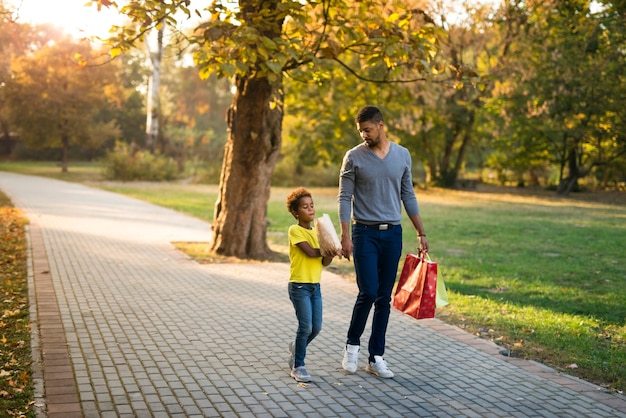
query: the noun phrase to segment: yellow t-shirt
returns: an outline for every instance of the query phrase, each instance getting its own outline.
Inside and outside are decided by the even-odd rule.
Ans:
[[[310,230],[304,228],[296,224],[289,227],[288,232],[290,267],[290,281],[300,283],[320,283],[323,266],[321,257],[310,257],[296,245],[302,242],[307,242],[313,248],[319,248],[319,244],[317,234],[314,228]]]

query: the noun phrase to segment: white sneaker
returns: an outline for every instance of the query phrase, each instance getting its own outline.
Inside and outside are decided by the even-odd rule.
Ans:
[[[366,372],[378,376],[382,378],[393,378],[394,374],[388,367],[386,361],[380,356],[374,356],[375,362],[368,362],[366,368]]]
[[[360,348],[360,346],[347,344],[344,350],[344,355],[343,359],[342,364],[343,369],[351,373],[356,372],[358,367],[358,359]]]

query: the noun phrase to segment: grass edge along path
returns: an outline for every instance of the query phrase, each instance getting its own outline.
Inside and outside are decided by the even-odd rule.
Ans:
[[[27,220],[4,193],[0,192],[0,227],[1,231],[0,248],[0,291],[2,298],[2,306],[0,320],[0,410],[9,417],[34,417],[34,391],[30,337],[30,329],[28,289],[27,249],[26,230]]]

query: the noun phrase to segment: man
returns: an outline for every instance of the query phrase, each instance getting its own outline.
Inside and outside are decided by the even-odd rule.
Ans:
[[[374,304],[372,330],[368,346],[369,356],[365,371],[383,378],[392,378],[394,375],[383,358],[385,347],[385,337],[390,311],[391,294],[395,281],[402,250],[402,231],[401,222],[403,205],[415,229],[422,251],[429,250],[412,183],[411,158],[407,149],[387,139],[384,128],[383,114],[376,106],[366,106],[357,113],[355,121],[363,143],[346,152],[341,168],[338,201],[341,232],[342,255],[348,259],[353,255],[357,284],[359,291],[352,313],[342,364],[344,370],[353,373],[357,371],[360,346],[360,338],[364,331],[371,308]]]

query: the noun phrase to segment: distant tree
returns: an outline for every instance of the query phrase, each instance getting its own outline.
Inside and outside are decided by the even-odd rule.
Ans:
[[[47,40],[47,36],[45,34],[50,28],[45,27],[37,28],[27,24],[21,24],[15,21],[14,16],[14,11],[6,6],[4,2],[0,0],[0,137],[8,138],[13,129],[11,126],[9,118],[9,109],[7,105],[7,91],[6,86],[11,82],[11,63],[14,57],[18,57],[32,52],[44,45]]]
[[[557,192],[564,195],[579,188],[578,181],[598,171],[606,183],[606,177],[626,156],[626,112],[623,105],[626,94],[624,69],[626,58],[623,52],[626,46],[623,27],[623,12],[618,4],[608,5],[596,13],[592,13],[589,2],[582,0],[557,0],[548,2],[510,3],[507,10],[507,19],[502,21],[501,28],[508,30],[512,25],[520,28],[517,40],[513,45],[515,52],[508,61],[509,72],[504,76],[492,103],[492,112],[500,122],[502,136],[495,144],[499,154],[498,163],[518,173],[525,165],[528,171],[547,162],[558,169]]]
[[[187,66],[173,65],[163,70],[162,84],[163,88],[161,109],[163,118],[163,146],[162,151],[166,154],[174,156],[181,164],[185,161],[192,161],[195,167],[201,164],[205,166],[205,172],[211,177],[202,180],[217,182],[227,136],[227,128],[226,117],[228,107],[232,99],[231,85],[229,81],[224,79],[218,80],[214,75],[205,80],[200,78],[196,68]]]
[[[139,149],[144,149],[146,145],[146,104],[145,91],[149,71],[145,65],[145,54],[138,51],[128,51],[109,63],[116,69],[115,79],[117,80],[115,87],[109,85],[109,89],[115,92],[116,97],[107,96],[114,105],[111,109],[112,114],[106,116],[115,120],[120,129],[120,140]]]
[[[0,1],[0,136],[8,140],[10,135],[10,131],[6,106],[6,102],[4,86],[10,75],[10,64],[11,50],[14,46],[15,36],[15,25],[12,21],[10,11],[6,8],[1,0]]]
[[[393,122],[390,128],[413,152],[414,157],[421,162],[424,168],[426,181],[440,187],[456,187],[459,176],[465,171],[470,154],[478,157],[481,139],[476,135],[478,115],[490,90],[488,78],[498,60],[484,60],[485,51],[495,48],[490,19],[493,10],[487,5],[474,5],[470,2],[433,4],[429,14],[435,22],[446,30],[448,36],[433,64],[436,74],[434,82],[401,86],[401,90],[388,98],[393,105]],[[475,166],[481,162],[474,161]]]
[[[66,173],[68,166],[68,155],[70,144],[96,148],[106,139],[119,136],[119,129],[109,120],[98,120],[94,118],[97,112],[108,105],[106,87],[114,83],[113,74],[106,66],[90,65],[84,59],[95,55],[86,41],[75,42],[68,37],[46,44],[32,54],[19,57],[11,63],[11,79],[5,84],[7,105],[10,115],[10,119],[20,134],[21,139],[33,148],[42,147],[53,147],[61,149],[61,170]]]

